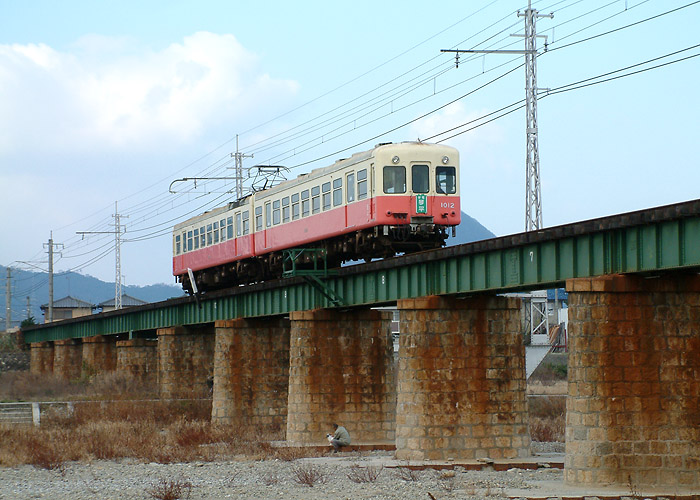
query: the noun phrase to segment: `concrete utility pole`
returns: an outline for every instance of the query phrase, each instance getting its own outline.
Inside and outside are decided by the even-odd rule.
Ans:
[[[252,158],[255,156],[252,154],[248,155],[244,154],[239,151],[238,134],[236,136],[236,152],[230,155],[235,158],[235,176],[234,176],[236,183],[236,199],[239,200],[243,197],[243,158]]]
[[[525,37],[525,50],[465,50],[445,49],[441,52],[456,52],[456,63],[458,68],[460,53],[516,54],[525,54],[526,94],[526,196],[525,231],[537,230],[543,228],[538,144],[537,129],[537,86],[536,65],[537,53],[536,38],[545,38],[545,52],[547,49],[546,36],[536,34],[536,19],[544,17],[553,18],[553,13],[542,15],[536,10],[531,8],[531,0],[528,0],[528,7],[523,14],[518,10],[517,16],[525,18],[525,35],[515,34],[510,36]]]
[[[6,332],[10,330],[11,326],[11,268],[7,266],[6,271],[6,306],[5,329]]]
[[[59,247],[63,248],[63,244],[53,244],[52,233],[51,231],[50,236],[47,244],[43,245],[48,248],[48,262],[49,284],[49,292],[48,315],[48,323],[53,321],[54,284],[53,277],[54,279],[53,267],[54,247]]]
[[[27,312],[27,318],[25,319],[29,320],[31,317],[31,311],[30,306],[31,308],[30,301],[30,296],[26,296],[27,302],[26,310]]]

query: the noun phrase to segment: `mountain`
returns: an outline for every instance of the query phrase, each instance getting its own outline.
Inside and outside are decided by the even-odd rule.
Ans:
[[[454,238],[449,236],[446,243],[448,247],[466,243],[488,239],[496,237],[496,235],[482,225],[475,219],[471,217],[463,211],[461,213],[461,223],[456,229],[456,235]]]
[[[48,273],[28,271],[12,268],[11,276],[12,296],[12,326],[18,326],[21,321],[27,317],[27,297],[30,297],[30,313],[39,324],[45,320],[39,306],[48,303]],[[71,272],[67,273],[55,273],[54,278],[54,300],[56,301],[69,295],[81,300],[97,304],[114,298],[115,284],[102,281],[93,277]],[[178,285],[157,284],[146,286],[123,286],[123,293],[148,302],[156,302],[183,295],[182,289]],[[456,231],[456,237],[448,237],[447,246],[452,246],[495,237],[495,235],[473,218],[462,211],[462,220]],[[5,315],[6,267],[0,265],[0,330],[4,329]]]
[[[48,303],[48,273],[21,270],[13,267],[11,271],[12,303],[12,326],[16,326],[27,317],[27,296],[30,301],[30,313],[38,323],[43,322],[44,318],[39,306]],[[96,278],[72,272],[54,274],[54,300],[56,301],[69,295],[76,298],[93,304],[97,304],[114,298],[116,284],[102,281]],[[158,284],[145,286],[122,286],[122,293],[149,302],[156,302],[183,295],[181,287],[176,285]],[[4,330],[5,323],[6,267],[0,266],[0,330]]]

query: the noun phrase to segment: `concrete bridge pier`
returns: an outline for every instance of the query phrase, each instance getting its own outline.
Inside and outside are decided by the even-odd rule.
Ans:
[[[618,275],[566,281],[569,294],[569,383],[567,407],[565,481],[573,485],[607,485],[638,488],[646,486],[700,489],[700,277],[696,274],[648,278]]]
[[[350,433],[353,443],[393,443],[395,438],[395,390],[391,325],[391,313],[372,310],[333,311],[327,310],[291,312],[289,392],[286,440],[290,443],[328,445],[325,434],[333,431],[332,424],[337,423],[346,427]]]
[[[117,361],[116,336],[97,335],[92,337],[84,337],[82,340],[82,355],[81,372],[83,376],[88,376],[100,373],[110,372],[116,370]]]
[[[49,341],[42,341],[40,342],[35,342],[30,344],[30,373],[35,374],[53,374],[54,352],[54,343]]]
[[[53,372],[55,375],[67,380],[75,380],[80,378],[82,371],[82,343],[80,339],[67,339],[54,341],[54,351]]]
[[[396,424],[396,455],[398,459],[432,460],[490,458],[517,458],[529,456],[530,437],[528,428],[524,348],[522,340],[519,299],[492,296],[462,299],[432,296],[423,298],[399,300],[397,305],[400,312],[401,331],[399,353],[397,411]]]
[[[262,431],[268,436],[277,434],[279,439],[285,439],[289,377],[289,353],[290,323],[288,319],[278,318],[240,319],[215,322],[216,339],[212,412],[212,421],[238,427],[252,426],[258,431]]]
[[[182,326],[178,327],[157,329],[158,343],[158,378],[159,390],[161,398],[175,398],[208,397],[207,378],[213,375],[214,346],[215,335],[213,326]]]

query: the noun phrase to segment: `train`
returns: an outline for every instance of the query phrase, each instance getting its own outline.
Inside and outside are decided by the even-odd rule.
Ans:
[[[461,221],[459,182],[459,151],[451,146],[418,142],[380,143],[373,148],[339,160],[329,166],[316,169],[179,223],[173,227],[173,274],[186,292],[191,294],[281,277],[290,249],[315,249],[298,252],[301,267],[319,264],[316,260],[323,258],[328,269],[350,261],[365,261],[440,247]]]

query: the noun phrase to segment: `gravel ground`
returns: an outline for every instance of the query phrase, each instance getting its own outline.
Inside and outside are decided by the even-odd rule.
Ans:
[[[562,471],[555,469],[540,469],[532,471],[513,469],[506,472],[480,471],[467,471],[457,465],[451,472],[429,469],[409,473],[407,468],[389,467],[403,464],[393,461],[391,452],[373,452],[365,454],[345,453],[331,456],[290,461],[271,460],[265,461],[242,461],[172,464],[138,463],[130,460],[67,464],[63,471],[51,471],[28,466],[0,469],[0,499],[53,499],[57,500],[108,499],[138,499],[167,498],[157,494],[164,488],[178,484],[183,485],[181,498],[202,499],[377,499],[431,499],[430,494],[437,500],[447,499],[506,498],[509,489],[528,489],[540,481],[562,481]],[[347,477],[359,466],[364,470],[360,472],[380,471],[375,482],[357,483]],[[300,471],[317,472],[323,477],[311,487],[300,484],[297,480]]]

